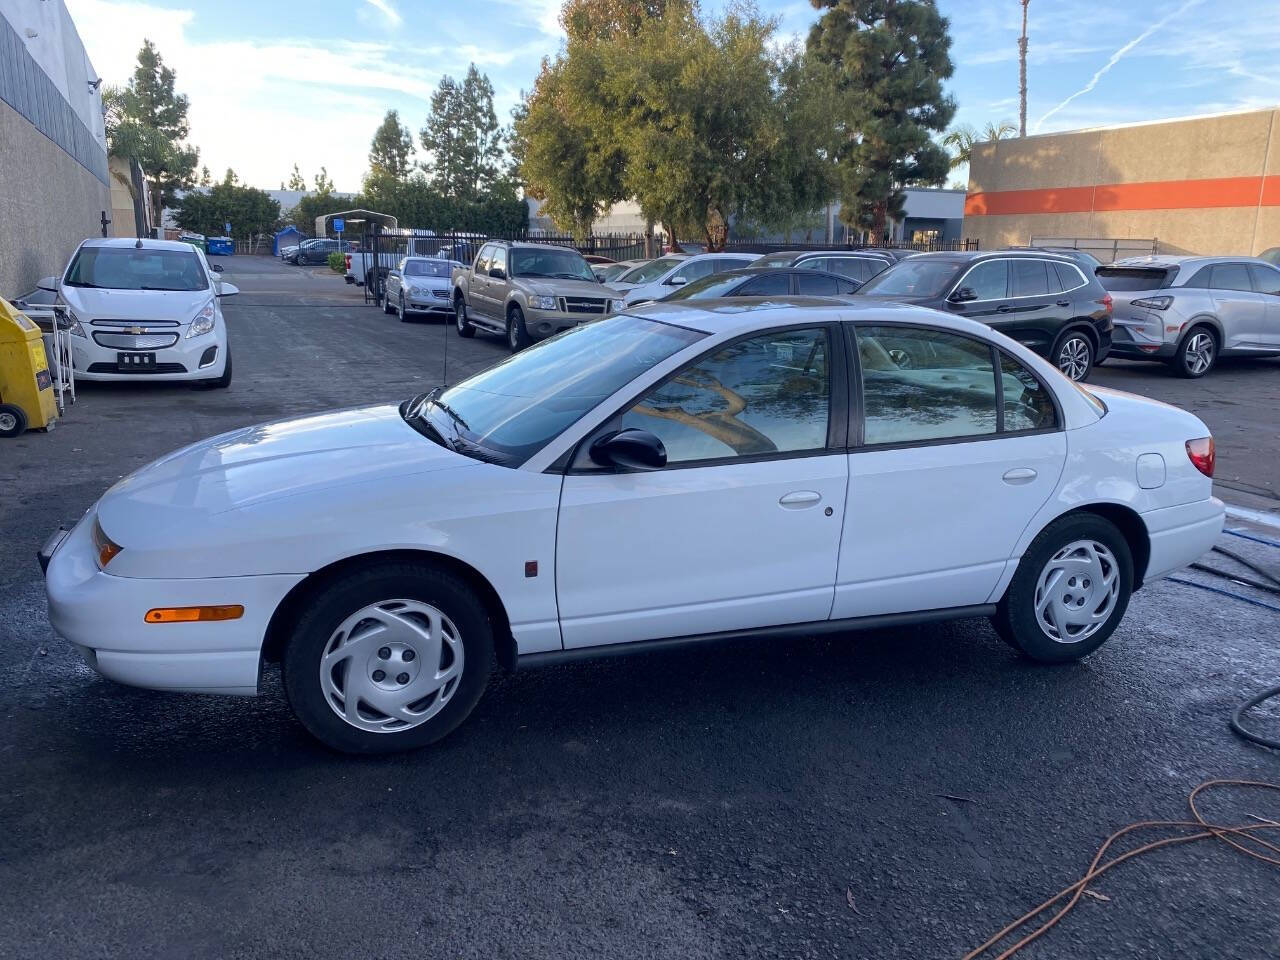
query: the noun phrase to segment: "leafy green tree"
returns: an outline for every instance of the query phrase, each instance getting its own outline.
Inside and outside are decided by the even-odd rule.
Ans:
[[[369,161],[371,174],[386,174],[395,179],[404,179],[412,169],[413,139],[409,129],[401,124],[397,110],[389,110],[375,133],[371,143]]]
[[[198,183],[200,187],[206,188],[210,187],[212,183],[211,174],[207,165],[201,167],[201,171]]]
[[[226,186],[234,186],[239,184],[239,177],[232,168],[228,167],[225,172],[222,184]]]
[[[306,183],[297,164],[295,163],[286,185],[282,183],[281,189],[287,189],[291,191],[306,191]]]
[[[103,96],[108,144],[111,155],[138,161],[144,172],[154,208],[158,211],[172,202],[177,192],[194,184],[199,151],[184,142],[190,133],[187,118],[189,99],[175,92],[175,72],[166,66],[151,40],[144,40],[133,75],[125,88],[108,88]]]
[[[446,74],[431,97],[431,109],[425,125],[420,132],[420,142],[428,156],[424,166],[434,187],[444,196],[471,201],[478,199],[494,188],[503,177],[502,161],[505,136],[498,123],[493,104],[494,89],[488,78],[471,64],[461,84]]]
[[[809,33],[808,48],[816,60],[830,68],[836,95],[836,128],[840,142],[837,155],[843,220],[883,237],[888,219],[901,216],[906,185],[943,183],[950,166],[950,156],[932,137],[946,129],[955,113],[955,102],[943,92],[942,82],[953,74],[947,21],[938,11],[933,0],[811,0],[815,8],[825,11]]]
[[[232,236],[237,239],[256,239],[274,231],[280,219],[280,205],[264,191],[240,185],[233,179],[234,173],[228,169],[228,177],[206,190],[198,189],[187,191],[176,203],[174,210],[176,222],[183,229],[207,235],[222,236],[226,222],[232,223]]]
[[[970,163],[973,147],[980,143],[1013,137],[1017,132],[1017,128],[1011,122],[1003,121],[997,124],[990,121],[980,130],[966,124],[960,124],[948,131],[941,141],[944,146],[952,150],[950,165],[952,169]]]
[[[334,185],[327,173],[327,168],[322,166],[314,179],[314,189],[316,194],[321,195],[327,195],[333,193]]]

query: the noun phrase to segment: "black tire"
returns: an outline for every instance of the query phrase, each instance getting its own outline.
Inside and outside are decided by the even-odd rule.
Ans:
[[[210,388],[219,389],[224,389],[230,386],[232,379],[232,356],[228,347],[223,374],[219,377],[210,379],[206,382]]]
[[[1198,324],[1188,330],[1178,345],[1176,353],[1168,362],[1175,373],[1184,378],[1195,379],[1203,376],[1210,372],[1216,365],[1220,348],[1219,338],[1215,330],[1207,324]],[[1208,360],[1207,365],[1202,365],[1196,361],[1204,355],[1204,346],[1207,342]]]
[[[449,573],[424,564],[389,562],[372,564],[326,586],[306,604],[306,610],[293,629],[283,655],[283,674],[285,694],[297,718],[312,735],[334,750],[355,754],[381,754],[423,747],[442,738],[463,722],[483,694],[494,660],[493,632],[487,609],[469,585]],[[463,669],[456,688],[443,708],[424,722],[397,732],[373,732],[360,729],[338,715],[330,705],[321,684],[320,662],[333,634],[344,621],[365,607],[394,599],[417,601],[433,605],[456,625],[463,649]]]
[[[25,432],[28,426],[28,419],[23,409],[14,404],[0,404],[0,438],[13,438],[19,436]]]
[[[506,333],[508,347],[512,353],[516,353],[530,346],[533,342],[526,328],[523,313],[519,306],[514,304],[509,307],[507,314]]]
[[[1083,382],[1087,380],[1095,364],[1096,351],[1090,336],[1078,327],[1064,331],[1055,344],[1050,356],[1052,362],[1065,376],[1076,382]]]
[[[1025,552],[992,620],[993,626],[1004,640],[1030,658],[1043,663],[1064,663],[1078,660],[1093,652],[1109,638],[1123,617],[1132,591],[1133,565],[1131,551],[1122,533],[1109,521],[1093,514],[1079,513],[1059,518],[1038,535]],[[1117,585],[1110,612],[1093,632],[1077,640],[1063,640],[1050,634],[1051,626],[1042,620],[1036,609],[1039,581],[1049,564],[1065,548],[1078,542],[1095,542],[1109,550],[1113,559]],[[1081,612],[1104,609],[1106,589],[1081,596],[1069,593],[1064,595],[1079,601]],[[1085,578],[1078,585],[1073,578],[1061,584],[1061,589],[1086,591],[1094,585]]]
[[[401,290],[398,300],[397,313],[400,322],[405,323],[411,322],[411,316],[406,307],[404,296]]]
[[[476,330],[474,326],[467,317],[467,309],[465,300],[461,294],[456,294],[454,304],[454,323],[455,329],[459,336],[465,338],[474,338]]]
[[[388,314],[392,314],[394,312],[388,300],[384,297],[382,301],[381,308],[384,315]]]

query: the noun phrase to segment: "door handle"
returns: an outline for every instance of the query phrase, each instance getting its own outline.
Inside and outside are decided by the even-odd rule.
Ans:
[[[822,497],[819,492],[803,490],[791,492],[782,496],[779,500],[779,504],[785,508],[798,509],[816,505],[821,501]]]
[[[1021,468],[1013,468],[1004,473],[1003,480],[1007,483],[1016,485],[1028,483],[1034,480],[1037,476],[1037,472],[1031,468],[1023,467]]]
[[[1068,307],[1072,304],[1070,300],[1063,299],[1056,301],[1056,305],[1060,307]]]
[[[1008,313],[1012,312],[1014,308],[1007,304],[1003,304],[998,307],[997,308],[996,312],[1001,313]]]

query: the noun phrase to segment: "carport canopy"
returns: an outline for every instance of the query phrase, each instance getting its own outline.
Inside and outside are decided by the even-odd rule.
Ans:
[[[371,222],[376,223],[384,229],[394,229],[398,227],[398,221],[395,216],[364,209],[355,209],[346,211],[330,213],[316,218],[316,237],[324,237],[329,235],[331,225],[333,220],[338,219],[344,220],[344,232],[350,226],[358,225],[357,229],[362,230],[365,224]]]

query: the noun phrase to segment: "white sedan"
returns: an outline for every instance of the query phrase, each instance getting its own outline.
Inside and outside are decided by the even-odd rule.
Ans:
[[[41,289],[55,290],[71,321],[72,359],[77,379],[96,381],[186,381],[227,388],[232,380],[232,360],[219,298],[237,294],[239,288],[218,278],[221,267],[211,267],[202,253],[186,242],[143,239],[104,238],[84,240],[73,254],[63,275],[42,280]]]
[[[1115,631],[1134,589],[1200,557],[1222,530],[1224,505],[1211,495],[1214,444],[1203,422],[1182,410],[1118,392],[1077,387],[1029,350],[982,324],[919,308],[796,301],[660,304],[577,327],[453,386],[394,405],[354,409],[245,428],[181,449],[121,480],[69,531],[56,532],[43,549],[51,623],[101,674],[124,683],[166,690],[254,694],[265,663],[281,662],[288,699],[305,728],[339,751],[378,752],[430,744],[459,725],[480,698],[495,659],[509,667],[741,636],[809,634],[966,617],[990,617],[999,634],[1034,660],[1059,663],[1089,655]]]
[[[684,284],[718,273],[749,267],[761,255],[753,253],[722,253],[688,254],[672,254],[642,264],[612,280],[609,285],[624,294],[625,302],[629,307],[664,299]]]

